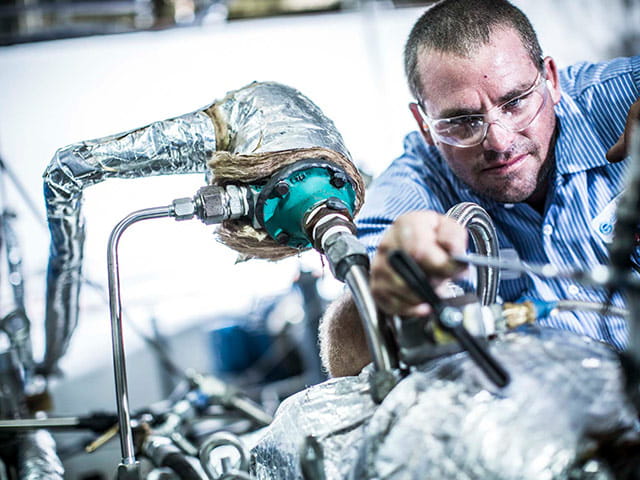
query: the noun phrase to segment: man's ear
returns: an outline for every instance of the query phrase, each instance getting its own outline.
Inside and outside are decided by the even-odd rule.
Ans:
[[[561,96],[561,88],[559,78],[558,69],[554,60],[552,57],[544,57],[544,64],[546,79],[546,83],[553,102],[555,104],[559,103]]]
[[[414,102],[409,103],[409,108],[413,116],[416,121],[421,132],[426,141],[430,146],[435,144],[430,134],[428,126],[425,121],[423,117],[418,104]]]

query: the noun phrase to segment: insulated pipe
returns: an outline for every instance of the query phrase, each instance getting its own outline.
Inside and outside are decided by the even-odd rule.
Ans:
[[[70,145],[57,151],[44,173],[44,191],[51,241],[47,277],[45,324],[46,333],[45,354],[39,369],[45,376],[55,372],[58,361],[65,352],[77,323],[79,311],[78,299],[82,277],[83,248],[85,236],[85,226],[81,211],[83,189],[111,178],[135,178],[159,175],[191,173],[203,173],[207,171],[206,161],[216,147],[215,130],[211,120],[204,112],[200,111],[172,119],[156,122],[140,129],[116,135]]]
[[[468,229],[477,252],[482,255],[493,258],[499,258],[499,247],[497,239],[497,234],[492,220],[488,213],[483,208],[476,204],[471,202],[464,202],[453,206],[447,211],[446,215],[454,219],[460,224]],[[477,266],[477,288],[483,305],[490,305],[496,302],[497,293],[500,277],[500,272],[499,268],[483,266]]]
[[[223,99],[192,113],[151,124],[142,128],[103,138],[78,143],[59,149],[44,172],[44,190],[51,241],[47,278],[45,325],[46,329],[45,356],[38,369],[45,375],[55,372],[58,360],[65,352],[77,322],[85,226],[81,213],[83,189],[111,178],[135,178],[159,175],[208,172],[210,160],[215,180],[233,183],[235,176],[249,170],[244,164],[230,175],[219,168],[221,157],[238,156],[249,159],[249,167],[263,154],[317,148],[348,160],[350,156],[333,123],[309,99],[293,88],[271,82],[251,84],[227,94]],[[252,179],[241,178],[246,184]],[[253,171],[264,170],[261,165]]]
[[[149,219],[168,217],[173,216],[173,207],[167,206],[140,210],[132,213],[119,222],[112,231],[108,243],[108,251],[107,258],[112,340],[116,398],[122,459],[118,472],[118,478],[136,475],[138,468],[135,457],[132,429],[130,423],[130,414],[128,398],[126,368],[123,333],[122,328],[122,311],[120,291],[118,256],[118,246],[121,235],[128,227],[137,222]]]
[[[38,430],[18,435],[18,449],[17,460],[18,478],[21,480],[39,480],[43,479],[52,480],[63,480],[64,476],[64,467],[59,457],[56,452],[56,444],[54,438],[47,430],[40,429]]]

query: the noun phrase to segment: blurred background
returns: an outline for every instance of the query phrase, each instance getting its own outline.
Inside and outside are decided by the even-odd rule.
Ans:
[[[12,255],[22,263],[26,305],[37,360],[43,353],[45,278],[49,244],[42,192],[42,173],[57,149],[71,143],[105,136],[194,111],[253,81],[277,81],[294,87],[309,97],[334,121],[357,165],[367,176],[377,176],[402,150],[402,137],[414,127],[406,104],[411,100],[403,78],[402,49],[411,25],[431,2],[402,0],[126,0],[118,1],[4,0],[0,2],[0,217],[14,232],[18,248],[0,253],[0,318],[11,310],[11,278],[6,259]],[[179,367],[212,372],[252,392],[260,401],[274,409],[284,397],[324,378],[318,364],[315,336],[317,321],[327,303],[342,291],[316,252],[279,262],[253,261],[236,264],[236,254],[216,242],[211,228],[194,221],[178,223],[166,219],[140,223],[125,233],[120,245],[120,264],[131,401],[133,409],[163,398],[172,387],[172,377],[148,340],[153,338]],[[107,239],[117,222],[136,209],[167,205],[176,197],[192,196],[205,181],[201,174],[129,180],[110,180],[85,190],[83,210],[87,225],[79,322],[59,374],[51,383],[55,414],[77,414],[99,409],[114,410],[106,261]],[[640,5],[638,0],[516,0],[537,28],[545,53],[554,57],[561,67],[582,60],[596,61],[640,52]],[[103,461],[109,473],[119,457],[116,443],[88,464],[84,456],[67,458],[68,478],[88,479]]]

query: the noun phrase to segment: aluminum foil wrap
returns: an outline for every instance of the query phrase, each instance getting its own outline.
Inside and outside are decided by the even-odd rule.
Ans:
[[[300,466],[300,452],[306,436],[312,436],[321,444],[324,460],[321,466],[327,479],[345,478],[358,458],[358,451],[364,437],[364,428],[374,411],[375,406],[369,388],[368,376],[371,372],[371,368],[365,368],[359,377],[345,377],[333,379],[311,387],[285,400],[280,406],[273,421],[257,446],[252,449],[253,474],[257,480],[290,480],[303,478]]]
[[[168,120],[156,122],[142,128],[112,136],[70,145],[57,151],[44,174],[44,190],[51,240],[47,278],[46,333],[45,357],[38,370],[45,375],[54,373],[58,359],[64,354],[77,322],[83,246],[85,231],[81,210],[83,188],[111,178],[131,178],[188,173],[207,172],[209,160],[222,152],[228,155],[253,154],[286,149],[323,148],[335,151],[337,156],[349,157],[339,134],[330,120],[308,99],[295,89],[276,83],[253,83],[236,91],[229,92],[223,99],[195,112]],[[253,165],[247,164],[231,175],[239,180]]]
[[[45,430],[37,430],[20,435],[20,445],[18,451],[18,475],[21,480],[63,480],[64,476],[64,468],[59,458],[56,453],[55,441],[49,432]]]
[[[322,448],[327,479],[421,479],[527,479],[536,480],[633,478],[625,476],[636,466],[640,451],[640,431],[636,411],[624,395],[622,374],[617,354],[606,345],[568,332],[530,327],[526,331],[507,334],[503,339],[492,342],[491,353],[508,368],[512,381],[507,388],[500,390],[490,383],[464,352],[427,363],[403,379],[377,407],[350,393],[367,387],[364,375],[333,380],[329,388],[321,385],[300,393],[281,408],[272,427],[272,434],[254,449],[258,474],[276,457],[284,467],[288,461],[289,473],[279,478],[301,478],[294,447],[304,441],[303,435],[317,435]],[[342,417],[361,418],[356,429],[354,421],[344,426]],[[338,394],[342,382],[348,389],[344,399]],[[319,397],[312,403],[306,400],[310,395]],[[281,452],[287,461],[279,460]],[[351,453],[358,450],[357,459]]]
[[[211,119],[202,110],[175,118],[156,122],[139,129],[94,140],[72,144],[57,151],[44,173],[44,191],[51,242],[47,276],[46,313],[46,351],[40,369],[43,374],[53,373],[57,362],[64,353],[77,322],[83,246],[85,234],[84,221],[81,211],[83,189],[110,178],[136,178],[160,175],[207,172],[207,158],[216,150],[215,132]]]
[[[252,154],[281,151],[292,149],[322,147],[336,152],[347,158],[351,158],[341,137],[331,120],[325,116],[319,108],[305,96],[295,89],[278,83],[266,82],[253,84],[229,93],[225,98],[215,104],[209,111],[214,118],[218,129],[219,149],[236,154]]]

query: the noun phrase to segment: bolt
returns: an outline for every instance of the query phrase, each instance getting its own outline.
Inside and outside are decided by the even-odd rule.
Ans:
[[[278,244],[282,245],[286,245],[290,239],[290,235],[286,232],[282,231],[276,235],[275,239]]]
[[[338,211],[346,209],[346,205],[339,199],[335,197],[330,197],[325,201],[325,206],[329,209]]]
[[[347,178],[345,174],[341,172],[337,172],[333,173],[330,180],[330,184],[336,188],[341,189],[347,182]]]
[[[459,309],[452,307],[445,307],[442,311],[440,316],[440,320],[444,326],[449,328],[453,328],[457,327],[463,323],[464,318],[463,314]]]
[[[280,181],[278,182],[277,182],[273,189],[273,195],[281,198],[285,196],[285,195],[289,193],[290,188],[287,182],[285,181]]]

